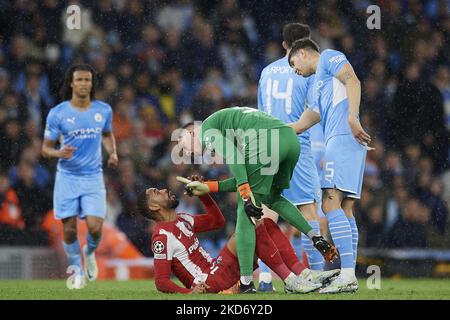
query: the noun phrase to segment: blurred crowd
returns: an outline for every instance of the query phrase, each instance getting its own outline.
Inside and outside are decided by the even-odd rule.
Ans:
[[[46,245],[47,239],[40,226],[42,218],[51,208],[55,163],[41,158],[40,152],[46,115],[60,100],[58,94],[66,70],[72,64],[89,62],[99,73],[98,99],[108,102],[114,110],[113,125],[118,147],[119,165],[115,170],[105,169],[108,211],[107,220],[124,232],[142,253],[151,256],[150,239],[153,225],[138,215],[138,194],[145,186],[168,187],[181,199],[179,211],[196,214],[203,211],[197,199],[183,196],[183,189],[174,177],[197,172],[209,178],[229,177],[225,165],[201,166],[174,165],[171,160],[172,131],[191,120],[202,120],[219,109],[234,105],[256,107],[257,84],[262,68],[285,54],[281,46],[281,31],[283,24],[290,22],[308,23],[312,29],[312,37],[323,48],[334,48],[346,54],[362,83],[362,124],[375,139],[373,146],[377,149],[368,154],[362,200],[357,204],[356,215],[361,230],[360,245],[366,247],[449,247],[448,215],[450,196],[449,146],[450,118],[450,5],[448,0],[373,0],[275,1],[199,0],[147,1],[137,0],[60,1],[56,0],[0,0],[0,244],[27,244]],[[203,245],[214,254],[234,229],[236,200],[234,194],[215,195],[228,221],[225,229],[202,236]],[[366,25],[368,6],[375,3],[381,7],[381,30],[369,30]],[[81,30],[70,30],[67,26],[67,6],[77,4],[81,9]]]

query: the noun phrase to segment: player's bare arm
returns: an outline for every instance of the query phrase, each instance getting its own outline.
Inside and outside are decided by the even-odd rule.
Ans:
[[[317,112],[310,109],[305,109],[305,110],[302,114],[299,120],[296,122],[289,124],[290,128],[291,126],[297,134],[300,134],[307,130],[319,122],[320,122],[320,114]]]
[[[118,164],[118,157],[116,149],[116,143],[114,135],[112,131],[110,132],[103,132],[102,141],[102,143],[109,155],[108,160],[108,166],[111,167],[116,167]]]
[[[46,158],[61,158],[68,159],[72,157],[74,152],[75,152],[76,148],[70,145],[65,145],[60,149],[55,149],[55,147],[56,141],[51,140],[47,139],[44,139],[41,151],[42,156]]]
[[[358,119],[360,103],[361,99],[361,84],[352,67],[348,62],[341,69],[337,75],[338,80],[345,85],[348,99],[349,109],[349,125],[356,140],[361,144],[369,144],[372,138],[365,132],[360,123]]]

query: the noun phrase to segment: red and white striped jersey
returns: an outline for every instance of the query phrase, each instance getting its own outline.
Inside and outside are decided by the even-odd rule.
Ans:
[[[155,280],[157,288],[161,291],[172,292],[189,292],[192,285],[205,282],[213,264],[213,260],[210,256],[201,246],[196,234],[198,232],[204,232],[214,230],[223,226],[225,221],[223,215],[212,198],[208,195],[200,198],[207,210],[206,214],[195,215],[181,214],[177,214],[177,220],[168,222],[158,222],[155,227],[152,237],[152,250],[154,254]],[[170,280],[170,274],[173,272],[186,288],[182,288],[178,286]]]

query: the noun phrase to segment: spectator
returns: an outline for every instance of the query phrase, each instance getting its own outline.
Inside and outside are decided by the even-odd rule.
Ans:
[[[289,2],[278,3],[274,13],[272,1],[194,1],[190,0],[158,1],[129,0],[69,1],[44,0],[40,1],[5,1],[0,22],[0,171],[9,174],[10,183],[30,193],[30,200],[52,193],[52,180],[47,170],[54,164],[38,157],[44,129],[42,124],[50,108],[60,102],[57,97],[64,71],[72,64],[90,62],[100,73],[97,97],[111,102],[114,108],[114,125],[117,135],[119,156],[125,164],[118,170],[104,170],[108,193],[108,214],[147,255],[151,254],[145,238],[152,229],[146,222],[134,219],[136,196],[142,186],[174,187],[173,175],[188,175],[194,169],[187,165],[174,165],[171,156],[174,144],[172,131],[192,120],[204,120],[213,112],[232,105],[256,106],[257,80],[263,66],[282,56],[280,43],[281,27],[286,21],[297,21],[311,25],[313,39],[320,42],[321,49],[334,48],[342,50],[353,65],[362,85],[361,120],[374,139],[371,145],[377,148],[368,153],[363,197],[355,211],[368,246],[407,245],[410,240],[423,246],[423,228],[437,231],[437,238],[448,238],[448,204],[450,200],[450,180],[449,161],[450,150],[448,138],[450,132],[449,81],[450,49],[448,4],[444,1],[380,1],[382,28],[374,32],[363,27],[367,21],[366,1],[330,1],[325,4],[309,1],[296,6]],[[232,232],[236,199],[234,193],[216,196],[230,223],[220,233],[207,235],[212,248]],[[72,4],[80,6],[82,29],[68,30],[66,7]],[[195,170],[210,178],[226,178],[229,174],[225,166],[214,165],[209,167],[197,166]],[[417,240],[408,235],[397,236],[397,231],[418,230]],[[426,239],[428,245],[436,244],[431,237]],[[428,219],[417,218],[424,212]],[[34,205],[24,200],[26,208]]]
[[[28,142],[25,137],[23,132],[21,132],[21,128],[20,124],[18,120],[13,119],[5,122],[4,127],[4,131],[0,139],[0,153],[1,163],[0,163],[3,168],[8,168],[15,165],[18,161],[20,155],[22,151]]]
[[[118,226],[127,236],[131,241],[143,254],[147,256],[152,255],[148,245],[150,241],[150,236],[147,230],[149,226],[147,221],[138,214],[138,195],[139,191],[144,189],[137,177],[134,168],[133,162],[129,159],[123,159],[119,164],[119,174],[120,184],[118,188],[118,192],[123,208],[117,219]]]
[[[441,236],[446,235],[448,219],[449,211],[445,202],[442,198],[443,191],[443,187],[442,183],[439,179],[435,179],[429,182],[429,186],[423,192],[421,196],[422,201],[424,202],[431,211],[431,224],[437,229]]]
[[[366,231],[366,235],[365,246],[368,247],[372,247],[379,248],[383,247],[385,241],[384,236],[385,238],[384,229],[384,213],[383,215],[384,209],[382,204],[375,204],[368,208],[368,226]]]
[[[51,200],[45,192],[36,185],[35,180],[34,164],[26,160],[22,160],[18,166],[18,179],[14,187],[21,206],[22,215],[25,225],[25,231],[27,235],[28,242],[37,245],[48,245],[48,239],[46,233],[40,229],[43,218],[47,211],[51,209]]]
[[[25,224],[21,212],[19,204],[19,200],[15,191],[10,185],[7,175],[4,173],[0,172],[0,244],[5,245],[17,245],[22,243],[23,229],[25,228]]]
[[[121,100],[116,103],[114,110],[113,119],[113,124],[115,136],[117,143],[120,143],[124,139],[128,139],[132,137],[134,132],[133,131],[133,126],[131,112],[129,104],[125,100]]]
[[[427,230],[426,225],[429,221],[430,215],[430,210],[427,208],[416,199],[410,198],[405,202],[405,207],[401,209],[401,216],[394,225],[387,236],[387,246],[393,248],[425,248],[428,243]]]

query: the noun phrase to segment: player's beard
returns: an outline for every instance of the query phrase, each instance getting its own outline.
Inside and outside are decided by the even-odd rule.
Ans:
[[[177,208],[179,204],[179,200],[175,198],[173,199],[169,199],[168,205],[169,209],[175,209]]]

